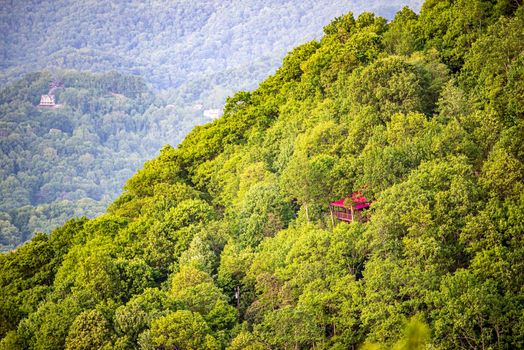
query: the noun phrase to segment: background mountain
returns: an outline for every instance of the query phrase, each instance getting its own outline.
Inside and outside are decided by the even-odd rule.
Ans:
[[[239,89],[251,89],[278,66],[284,54],[297,44],[319,37],[323,26],[336,16],[352,11],[357,14],[363,11],[373,11],[389,19],[403,6],[409,5],[414,11],[420,8],[421,0],[369,1],[311,1],[244,1],[236,0],[216,1],[156,0],[144,2],[122,1],[83,1],[59,0],[55,1],[5,1],[0,11],[1,30],[4,35],[1,40],[2,80],[27,72],[53,68],[68,68],[99,71],[117,70],[122,73],[141,75],[157,89],[177,89],[176,94],[191,102],[200,97],[218,107],[222,105],[226,96]]]
[[[71,216],[98,216],[121,190],[123,183],[146,160],[156,155],[164,144],[176,145],[194,127],[220,115],[226,97],[236,90],[253,88],[266,76],[274,71],[287,51],[297,44],[320,36],[323,27],[332,18],[348,11],[374,10],[389,18],[405,4],[417,10],[421,1],[370,2],[366,1],[130,1],[3,1],[0,7],[0,79],[4,84],[0,96],[1,167],[0,178],[0,250],[10,249],[32,236],[35,231],[48,232]],[[52,81],[62,82],[64,88],[55,91],[59,109],[36,109],[41,94],[46,94]]]

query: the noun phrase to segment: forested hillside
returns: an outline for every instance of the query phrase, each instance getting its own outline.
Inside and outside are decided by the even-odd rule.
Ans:
[[[279,69],[251,92],[239,92],[227,100],[222,118],[194,129],[177,148],[167,146],[127,182],[123,194],[97,219],[73,219],[47,236],[41,233],[12,253],[0,255],[0,349],[359,349],[518,349],[524,347],[524,39],[524,8],[520,1],[462,0],[427,0],[419,15],[404,7],[391,22],[370,13],[341,15],[324,28],[322,40],[305,43],[288,54]],[[368,221],[332,222],[328,208],[330,202],[344,198],[358,191],[372,202]]]
[[[146,160],[156,156],[163,144],[177,145],[192,128],[219,115],[226,97],[239,89],[251,89],[267,75],[274,72],[285,53],[297,44],[320,36],[322,27],[332,18],[350,10],[358,12],[371,8],[390,18],[406,3],[419,10],[421,0],[398,0],[385,4],[375,1],[223,1],[98,1],[44,0],[40,1],[3,1],[0,11],[0,82],[4,83],[0,92],[1,145],[0,150],[0,251],[9,250],[31,237],[35,231],[49,232],[73,216],[97,217],[120,192],[123,184]],[[44,111],[36,108],[40,96],[47,93],[49,83],[55,81],[65,84],[55,94],[61,109]],[[136,88],[139,83],[148,96],[123,94]]]
[[[34,232],[48,232],[74,216],[97,216],[104,212],[108,204],[118,196],[124,183],[152,154],[151,150],[160,149],[165,139],[182,140],[195,124],[203,123],[206,119],[202,117],[184,118],[176,113],[175,109],[160,98],[154,96],[141,78],[114,73],[92,74],[75,71],[60,71],[52,75],[47,72],[30,74],[0,91],[0,251],[12,249],[32,236]],[[51,81],[59,82],[62,87],[55,90],[56,108],[43,108],[38,106],[42,94],[47,94]]]

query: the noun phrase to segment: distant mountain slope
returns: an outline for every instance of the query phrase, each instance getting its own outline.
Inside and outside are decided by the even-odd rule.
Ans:
[[[1,50],[2,80],[25,72],[55,67],[102,71],[117,69],[122,72],[142,75],[157,88],[187,88],[193,83],[204,84],[196,92],[217,86],[233,91],[237,89],[253,88],[257,82],[276,68],[284,54],[296,44],[320,36],[322,27],[334,17],[350,11],[357,13],[371,11],[389,18],[403,6],[407,5],[416,10],[420,9],[421,0],[369,1],[361,0],[330,1],[326,0],[244,1],[237,0],[217,1],[179,1],[156,0],[145,2],[113,1],[85,1],[59,0],[55,1],[13,1],[4,4],[0,10]]]
[[[107,206],[120,192],[124,183],[151,155],[162,147],[165,139],[181,140],[196,123],[204,123],[204,118],[186,119],[153,95],[141,77],[123,75],[115,72],[93,74],[75,71],[59,71],[52,75],[48,72],[30,74],[0,90],[0,251],[11,249],[30,238],[35,231],[48,232],[74,216],[97,216],[104,212]],[[60,83],[60,88],[54,89],[53,94],[58,105],[54,108],[38,106],[41,95],[48,93],[49,84],[54,80]]]

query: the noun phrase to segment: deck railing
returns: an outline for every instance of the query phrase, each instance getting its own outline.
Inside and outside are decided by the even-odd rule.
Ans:
[[[352,220],[352,216],[350,212],[346,212],[334,211],[333,213],[336,218],[343,221],[351,222]]]

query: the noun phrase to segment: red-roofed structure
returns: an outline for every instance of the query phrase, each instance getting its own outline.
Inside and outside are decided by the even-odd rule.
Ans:
[[[365,196],[363,196],[362,192],[354,192],[348,198],[339,200],[334,202],[330,202],[330,209],[332,217],[335,217],[339,220],[347,222],[352,222],[353,220],[364,221],[368,221],[368,216],[362,212],[369,208],[371,204]]]

